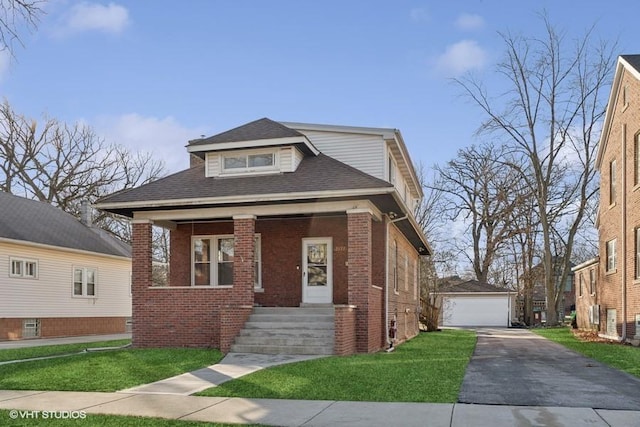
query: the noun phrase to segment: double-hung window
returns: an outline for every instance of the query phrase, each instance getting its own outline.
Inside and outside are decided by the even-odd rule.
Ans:
[[[29,278],[33,279],[37,279],[38,275],[38,263],[36,260],[17,258],[10,257],[10,277]]]
[[[74,267],[73,280],[73,296],[78,297],[89,297],[91,298],[96,296],[97,286],[97,271],[95,268],[81,267]]]
[[[233,285],[233,275],[235,256],[234,239],[234,235],[219,235],[215,236],[194,236],[192,239],[192,285],[197,286],[211,286],[228,287]],[[254,288],[261,288],[261,238],[256,234],[254,244]]]
[[[612,160],[609,165],[609,204],[612,205],[616,202],[617,195],[616,174],[616,160]]]
[[[589,280],[590,284],[589,291],[590,289],[590,294],[593,295],[595,294],[596,278],[595,274],[595,270],[596,269],[592,268],[589,271]]]
[[[635,229],[635,279],[640,279],[640,227],[639,227]]]
[[[617,261],[616,256],[616,239],[614,239],[606,242],[606,272],[612,272],[616,270],[616,265]]]

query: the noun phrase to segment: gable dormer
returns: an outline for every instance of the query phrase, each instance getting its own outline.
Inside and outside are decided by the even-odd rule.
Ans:
[[[187,147],[188,152],[204,160],[205,164],[205,173],[207,177],[228,177],[250,175],[273,174],[295,171],[305,155],[316,156],[319,152],[306,136],[299,132],[266,118],[264,118],[213,136],[190,141]]]

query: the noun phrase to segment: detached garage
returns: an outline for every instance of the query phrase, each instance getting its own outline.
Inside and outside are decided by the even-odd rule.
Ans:
[[[515,302],[516,292],[488,284],[472,280],[460,283],[448,285],[440,290],[438,298],[441,302],[441,308],[440,325],[445,326],[509,327],[515,315]]]

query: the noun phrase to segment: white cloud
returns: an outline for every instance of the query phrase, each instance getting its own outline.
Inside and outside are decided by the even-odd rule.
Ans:
[[[105,137],[108,143],[113,143],[127,147],[135,151],[142,151],[152,153],[155,159],[164,161],[168,172],[172,173],[187,168],[189,164],[189,156],[185,147],[189,140],[198,138],[206,132],[202,129],[190,129],[183,126],[174,118],[170,116],[163,118],[144,116],[134,113],[117,116],[103,116],[91,121],[97,133]]]
[[[466,31],[470,31],[477,30],[483,28],[485,24],[484,19],[482,16],[474,14],[462,14],[455,20],[455,25],[458,29]]]
[[[445,52],[436,59],[436,67],[440,72],[452,77],[458,76],[468,71],[475,69],[482,69],[485,65],[487,61],[487,52],[474,40],[463,40],[448,46]]]
[[[423,8],[415,8],[410,10],[410,16],[411,20],[418,22],[425,22],[429,21],[430,17],[430,16],[427,10]]]
[[[1,83],[4,79],[4,78],[8,72],[11,64],[11,55],[8,50],[2,50],[4,51],[0,51],[0,81]]]
[[[123,32],[130,22],[128,9],[123,6],[113,3],[106,5],[95,3],[83,2],[73,6],[65,18],[60,31],[63,34],[73,34],[88,31],[96,31],[115,34]]]

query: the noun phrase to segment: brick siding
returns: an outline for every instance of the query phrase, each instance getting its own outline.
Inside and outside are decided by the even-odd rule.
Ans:
[[[37,318],[40,322],[40,338],[66,337],[77,336],[90,335],[113,334],[126,332],[126,317],[65,317],[61,318]],[[0,320],[0,340],[12,340],[21,339],[24,319],[20,318],[4,318]]]
[[[619,96],[623,93],[622,88],[626,87],[628,106],[623,105],[622,99],[615,100],[610,132],[607,138],[606,149],[603,154],[600,173],[599,258],[600,258],[597,297],[601,308],[600,317],[600,332],[606,332],[607,318],[607,309],[616,309],[617,325],[617,335],[622,335],[623,308],[622,303],[622,276],[626,277],[627,298],[626,311],[627,339],[640,334],[635,327],[635,316],[640,314],[640,281],[636,280],[634,272],[635,267],[634,230],[640,226],[640,186],[634,186],[634,138],[640,131],[640,82],[625,70],[622,75]],[[611,272],[606,271],[607,260],[606,243],[614,238],[617,239],[617,268]],[[610,162],[616,159],[616,173],[617,195],[616,202],[610,205],[609,178]],[[622,193],[626,191],[626,231],[622,231]],[[622,185],[623,162],[626,169],[626,190]],[[622,139],[626,140],[626,152],[622,153]],[[625,232],[626,247],[622,248],[623,232]],[[626,262],[626,268],[623,272],[623,257]],[[623,125],[627,127],[623,134]]]

